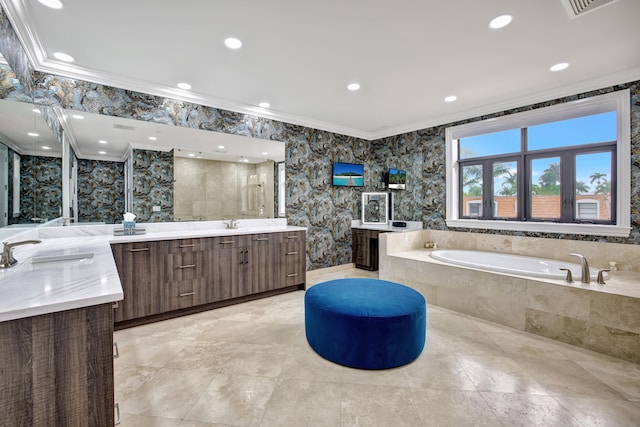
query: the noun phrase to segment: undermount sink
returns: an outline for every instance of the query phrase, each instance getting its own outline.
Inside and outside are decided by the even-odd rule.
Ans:
[[[89,258],[93,258],[94,254],[91,252],[84,253],[59,254],[46,255],[42,256],[36,256],[32,257],[32,263],[58,262],[59,261],[76,260]]]

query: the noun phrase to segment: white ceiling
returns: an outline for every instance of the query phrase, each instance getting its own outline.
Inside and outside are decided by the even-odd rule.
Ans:
[[[237,111],[367,139],[384,137],[625,82],[640,79],[640,0],[618,0],[571,20],[562,0],[413,0],[391,2],[387,0],[331,0],[315,1],[273,0],[201,1],[113,0],[109,1],[63,0],[63,9],[53,10],[33,0],[0,0],[37,70]],[[487,28],[490,19],[506,13],[514,16],[512,24],[498,31]],[[222,44],[228,35],[241,39],[244,47],[234,52]],[[65,52],[77,60],[71,65],[54,59],[53,52]],[[563,72],[551,72],[548,67],[559,62],[571,63]],[[362,88],[355,93],[345,89],[349,82],[358,82]],[[192,84],[190,91],[175,88],[178,81]],[[453,93],[459,100],[448,104],[442,99]],[[267,100],[272,106],[266,110],[256,105]]]

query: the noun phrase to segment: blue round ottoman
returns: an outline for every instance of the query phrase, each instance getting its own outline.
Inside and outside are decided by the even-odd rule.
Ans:
[[[307,340],[312,348],[322,357],[345,366],[364,369],[382,369],[396,367],[409,363],[418,357],[424,348],[426,336],[426,305],[424,297],[418,292],[406,286],[384,280],[351,278],[328,281],[310,287],[305,294],[305,327]]]

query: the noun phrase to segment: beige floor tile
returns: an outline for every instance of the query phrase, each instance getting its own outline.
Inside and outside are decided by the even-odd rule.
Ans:
[[[371,426],[387,427],[392,426],[398,427],[405,426],[420,426],[422,422],[412,396],[412,390],[408,388],[347,384],[343,384],[342,391],[341,426],[356,426],[360,427]]]
[[[290,379],[281,379],[277,383],[266,409],[261,425],[263,427],[340,427],[341,389],[341,385],[337,383],[323,382],[309,382]]]
[[[614,426],[625,427],[634,427],[640,425],[640,403],[621,400],[595,399],[559,397],[556,398],[565,409],[569,412],[585,427],[610,427]]]
[[[196,371],[175,370],[163,368],[159,371],[126,400],[120,404],[121,412],[127,414],[133,414],[176,419],[182,419],[205,391],[213,379],[212,375]]]
[[[314,381],[335,382],[339,383],[342,381],[343,371],[347,368],[335,363],[329,361],[323,358],[313,351],[308,345],[307,347],[292,347],[291,351],[287,357],[281,371],[280,378],[285,379],[293,379],[301,381]]]
[[[471,391],[437,390],[433,389],[416,389],[411,392],[421,420],[420,426],[429,427],[456,426],[454,427],[499,426],[500,423],[479,392]]]
[[[533,359],[522,357],[515,362],[550,394],[555,396],[615,399],[620,399],[623,397],[619,393],[593,376],[589,372],[573,361]]]
[[[126,335],[120,334],[117,339],[119,351],[119,357],[118,362],[120,363],[138,366],[146,366],[162,368],[178,354],[181,350],[192,342],[191,340],[176,338],[169,339],[150,336]]]
[[[454,356],[446,355],[436,355],[423,353],[417,360],[408,365],[405,371],[408,377],[408,385],[411,387],[441,390],[459,390],[473,391],[477,390],[470,378],[460,365]]]
[[[246,426],[259,426],[267,403],[271,397],[275,384],[275,380],[262,377],[239,375],[215,374],[209,385],[185,416],[185,420]]]
[[[136,391],[147,381],[151,378],[158,372],[160,368],[142,366],[128,365],[120,362],[116,359],[114,362],[114,375],[115,397],[115,402],[122,402],[129,398]]]
[[[504,330],[501,332],[485,332],[488,337],[495,343],[508,355],[518,357],[524,355],[529,358],[550,359],[566,360],[568,358],[552,346],[545,340],[532,334],[524,333],[516,333]]]
[[[482,396],[501,422],[503,426],[516,427],[529,427],[533,426],[540,427],[580,427],[580,422],[570,413],[554,398],[550,396],[511,394],[485,392],[481,392]]]
[[[230,362],[235,356],[237,349],[241,343],[215,342],[210,342],[198,340],[191,343],[183,348],[171,361],[167,363],[166,367],[171,369],[178,370],[198,371],[205,373],[220,373],[226,364]]]
[[[479,391],[543,395],[548,395],[547,391],[530,376],[526,373],[524,369],[511,359],[506,357],[490,358],[471,356],[457,355],[456,358],[462,369],[468,376]]]
[[[180,427],[180,420],[158,417],[146,416],[134,414],[129,414],[121,413],[121,422],[118,427]]]
[[[589,361],[577,361],[576,363],[586,370],[601,381],[622,394],[628,400],[640,401],[640,365],[622,361],[617,362],[599,361],[595,362]]]

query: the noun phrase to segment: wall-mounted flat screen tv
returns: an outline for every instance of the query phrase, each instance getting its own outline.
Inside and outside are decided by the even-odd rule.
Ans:
[[[336,162],[333,166],[333,179],[332,181],[334,186],[359,187],[364,186],[364,165],[358,164]]]
[[[406,189],[406,171],[392,168],[390,168],[388,175],[388,181],[387,181],[389,189]]]

